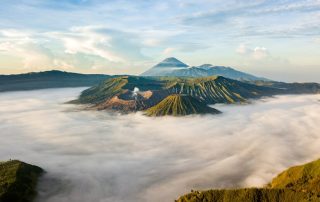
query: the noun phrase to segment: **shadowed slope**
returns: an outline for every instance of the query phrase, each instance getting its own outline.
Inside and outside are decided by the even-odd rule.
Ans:
[[[146,111],[146,115],[151,116],[164,116],[166,115],[181,116],[193,114],[203,114],[210,113],[214,114],[221,113],[217,110],[209,107],[204,103],[188,95],[174,94],[176,95],[170,95],[163,100],[158,104],[150,108]]]
[[[100,74],[83,74],[53,70],[51,71],[37,72],[33,72],[24,74],[8,75],[0,75],[0,92],[7,91],[33,90],[38,89],[54,88],[71,87],[86,87],[94,85],[105,80],[111,76]]]
[[[4,162],[0,162],[0,202],[28,202],[32,200],[36,194],[35,189],[38,177],[43,173],[42,169],[36,166],[30,165],[23,162],[16,160]]]

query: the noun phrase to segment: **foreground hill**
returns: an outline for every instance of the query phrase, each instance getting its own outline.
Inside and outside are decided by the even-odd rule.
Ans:
[[[143,73],[142,72],[141,76],[160,76],[183,77],[200,77],[217,76],[221,76],[232,79],[236,80],[245,81],[267,81],[269,80],[261,77],[257,77],[253,75],[236,70],[230,67],[219,66],[215,66],[210,64],[206,64],[198,66],[189,66],[177,59],[173,57],[164,60]]]
[[[213,108],[208,107],[205,103],[201,102],[195,98],[189,95],[173,94],[175,95],[170,95],[163,100],[158,104],[146,110],[146,115],[151,116],[163,116],[167,115],[178,116],[183,116],[193,114],[204,114],[208,113],[215,114],[221,113],[219,111]]]
[[[11,160],[13,161],[0,162],[0,202],[27,202],[32,201],[36,194],[35,190],[37,182],[38,177],[43,173],[42,169],[36,166],[31,165],[15,160]]]
[[[53,71],[35,72],[23,74],[11,75],[0,75],[0,92],[6,91],[29,90],[50,88],[69,87],[85,87],[94,85],[110,77],[111,76],[99,74],[82,74],[74,73],[52,70]]]
[[[138,111],[145,110],[156,105],[168,96],[173,94],[188,95],[206,104],[227,103],[241,103],[246,102],[250,99],[255,99],[267,96],[286,94],[315,93],[320,93],[320,84],[313,83],[309,84],[286,84],[286,88],[268,85],[257,85],[252,83],[242,82],[218,76],[204,77],[200,78],[158,77],[119,76],[108,79],[82,92],[77,100],[72,101],[72,103],[83,104],[89,104],[90,108],[100,110],[109,109],[123,112]],[[170,108],[168,105],[164,108]]]
[[[281,173],[276,177],[264,188],[254,188],[232,189],[225,189],[202,191],[196,191],[180,197],[176,202],[204,202],[202,201],[211,202],[254,202],[258,201],[263,202],[271,202],[275,201],[280,202],[305,202],[309,201],[313,202],[320,201],[320,159],[303,165],[293,167]]]

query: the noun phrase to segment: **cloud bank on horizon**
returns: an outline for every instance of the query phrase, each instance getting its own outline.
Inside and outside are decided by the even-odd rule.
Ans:
[[[109,1],[95,0],[20,0],[16,1],[2,0],[0,10],[0,73],[13,73],[52,69],[60,69],[81,72],[92,72],[114,74],[126,73],[131,74],[138,74],[165,57],[174,56],[192,65],[207,63],[218,65],[232,66],[238,69],[273,79],[296,81],[319,81],[320,47],[320,0],[285,0],[281,1],[265,0],[256,0],[252,1],[236,0],[225,1],[219,0],[209,0],[193,1],[189,0],[151,1],[140,1],[118,0]]]
[[[17,159],[41,166],[47,171],[39,185],[38,202],[77,202],[98,201],[137,202],[152,201],[156,202],[171,201],[192,189],[202,189],[228,187],[262,186],[277,174],[288,167],[317,159],[320,151],[320,101],[320,95],[281,96],[257,101],[249,105],[226,105],[214,106],[225,113],[218,115],[182,117],[150,118],[140,114],[122,115],[110,114],[104,111],[79,111],[77,107],[63,103],[76,97],[84,88],[50,89],[35,91],[0,93],[0,137],[2,142],[0,149],[0,160]]]

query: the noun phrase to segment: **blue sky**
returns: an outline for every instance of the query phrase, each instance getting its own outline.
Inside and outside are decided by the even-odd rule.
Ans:
[[[56,69],[79,72],[90,73],[123,74],[138,74],[166,57],[174,56],[190,65],[200,65],[205,63],[228,66],[244,71],[273,79],[288,81],[315,81],[320,82],[320,0],[202,0],[195,1],[185,0],[111,0],[107,1],[97,0],[1,0],[0,15],[0,74],[4,74]]]

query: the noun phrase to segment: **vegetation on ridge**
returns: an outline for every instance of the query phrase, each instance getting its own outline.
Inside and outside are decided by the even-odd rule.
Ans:
[[[309,201],[313,202],[320,201],[320,160],[317,160],[303,165],[292,167],[286,170],[273,179],[271,183],[264,188],[254,188],[232,189],[223,189],[203,191],[193,191],[190,193],[180,197],[176,202],[229,202],[271,202],[275,201],[280,202],[305,202]]]
[[[32,201],[36,194],[35,188],[37,183],[38,178],[44,171],[39,167],[27,164],[23,162],[16,160],[12,160],[5,162],[0,162],[0,202],[27,202]]]
[[[320,85],[316,84],[307,84],[293,85],[287,84],[285,88],[274,86],[257,85],[230,79],[219,76],[214,76],[198,78],[174,77],[150,77],[128,76],[120,76],[106,79],[105,81],[82,92],[78,99],[71,103],[91,104],[91,108],[101,110],[108,109],[117,110],[123,112],[138,111],[145,110],[158,104],[169,95],[177,94],[184,95],[188,95],[198,100],[207,104],[226,103],[240,103],[247,102],[248,99],[256,99],[265,96],[269,96],[282,94],[299,93],[315,93],[320,92]]]
[[[208,107],[205,103],[201,102],[195,98],[191,96],[187,95],[175,94],[174,95],[170,95],[163,100],[158,104],[146,110],[146,115],[151,116],[163,116],[168,115],[177,116],[181,116],[193,114],[203,114],[210,113],[215,114],[220,113],[219,111],[213,108]]]

